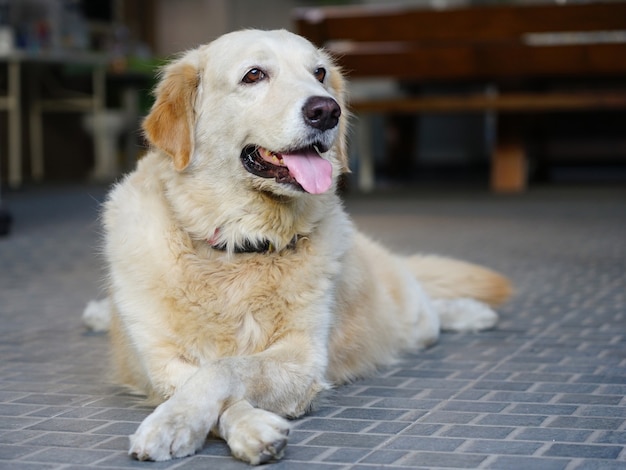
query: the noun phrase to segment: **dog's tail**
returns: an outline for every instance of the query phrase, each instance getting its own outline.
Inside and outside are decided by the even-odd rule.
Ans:
[[[415,255],[408,258],[407,262],[410,270],[414,274],[425,290],[432,298],[441,299],[472,298],[493,307],[497,306],[505,302],[514,292],[510,281],[502,275],[485,267],[454,259],[429,255]]]

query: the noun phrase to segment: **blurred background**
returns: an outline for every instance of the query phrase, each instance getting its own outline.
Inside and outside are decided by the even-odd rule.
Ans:
[[[313,1],[265,0],[0,0],[0,236],[0,264],[0,469],[135,468],[127,453],[128,437],[151,410],[108,380],[106,337],[86,332],[79,316],[88,300],[106,296],[107,285],[99,213],[110,184],[131,168],[146,149],[138,126],[150,107],[157,68],[176,53],[208,42],[226,32],[242,28],[288,28],[331,50],[349,75],[350,104],[354,114],[350,137],[351,173],[343,186],[345,206],[357,226],[398,253],[439,253],[483,264],[506,274],[515,284],[517,295],[501,311],[499,328],[476,335],[442,335],[441,344],[328,396],[318,411],[294,425],[283,468],[380,468],[388,464],[395,468],[626,469],[626,37],[626,1],[468,0]],[[151,465],[155,468],[237,468],[225,444],[213,441],[196,457]]]
[[[138,127],[141,118],[149,109],[156,68],[177,52],[203,44],[228,31],[249,27],[290,29],[297,32],[310,31],[297,19],[310,18],[300,9],[314,7],[326,8],[339,5],[352,8],[362,5],[440,11],[446,9],[536,5],[537,0],[492,2],[459,0],[352,1],[244,0],[0,0],[0,175],[5,189],[41,182],[111,181],[134,165],[144,146]],[[427,184],[488,186],[498,115],[486,109],[471,113],[453,108],[450,112],[368,113],[366,151],[371,154],[369,182],[359,185],[360,152],[354,128],[351,141],[354,174],[345,186],[368,190],[398,185]],[[590,184],[623,183],[626,179],[626,153],[625,110],[623,104],[553,113],[548,109],[538,113],[524,113],[512,126],[523,126],[524,166],[526,182],[513,191],[525,191],[529,184]],[[464,92],[470,89],[488,93],[495,86],[491,76],[435,79],[420,84],[399,76],[362,73],[357,69],[352,81],[353,94],[358,97],[387,96],[401,91],[400,96]],[[624,86],[626,60],[613,60],[616,70],[599,69],[586,78],[576,74],[576,84],[588,88]],[[600,41],[625,46],[626,15],[621,30]],[[528,78],[534,90],[547,90],[545,76]],[[443,32],[456,28],[445,21],[431,28]],[[488,31],[492,26],[488,23],[473,25],[479,31]],[[507,76],[505,87],[524,78]],[[566,71],[557,78],[570,86]],[[561,1],[550,5],[570,6]],[[578,61],[591,61],[587,54]],[[351,37],[331,38],[350,41]]]

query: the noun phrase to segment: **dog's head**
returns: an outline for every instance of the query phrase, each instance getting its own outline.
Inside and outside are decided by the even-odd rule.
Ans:
[[[283,30],[275,31],[244,30],[223,36],[209,44],[190,51],[164,68],[161,80],[156,89],[156,100],[143,125],[145,133],[150,143],[172,157],[174,167],[180,172],[191,172],[194,168],[209,171],[215,176],[240,179],[249,187],[283,196],[324,193],[333,187],[339,173],[348,171],[345,137],[347,116],[344,106],[344,80],[339,69],[328,55],[303,38]]]

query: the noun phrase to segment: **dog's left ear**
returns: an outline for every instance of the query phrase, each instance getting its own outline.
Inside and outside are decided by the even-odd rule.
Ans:
[[[339,134],[337,146],[338,150],[338,156],[341,166],[342,173],[350,173],[347,143],[348,126],[350,114],[347,108],[347,84],[340,67],[336,65],[331,66],[330,81],[330,85],[335,91],[336,98],[341,108],[342,112],[339,122]]]
[[[199,83],[199,68],[194,56],[196,51],[192,51],[178,60],[166,66],[163,70],[162,77],[155,91],[156,100],[152,107],[150,112],[143,122],[143,129],[149,142],[163,151],[173,158],[175,168],[179,171],[184,170],[189,163],[194,150],[194,136],[195,118],[194,105]]]

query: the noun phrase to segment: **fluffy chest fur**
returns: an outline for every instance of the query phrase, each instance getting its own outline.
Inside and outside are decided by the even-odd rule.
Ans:
[[[177,193],[167,190],[162,173],[168,168],[158,164],[158,155],[152,155],[139,165],[138,170],[119,185],[111,194],[104,213],[108,256],[111,261],[111,281],[118,284],[139,283],[130,291],[122,285],[112,286],[117,295],[115,301],[123,305],[130,303],[143,308],[121,308],[131,313],[130,322],[142,325],[146,336],[169,341],[189,362],[198,363],[219,357],[260,352],[288,334],[305,334],[327,341],[335,300],[334,288],[346,247],[344,243],[350,224],[341,210],[332,211],[317,219],[316,208],[300,212],[301,220],[290,221],[293,226],[307,229],[295,244],[271,253],[234,253],[212,248],[205,234],[212,234],[218,226],[226,241],[238,240],[243,234],[251,238],[261,235],[282,244],[292,236],[274,222],[281,217],[267,210],[269,220],[259,222],[258,212],[237,205],[236,199],[228,206],[212,207],[207,189],[201,202],[198,193],[187,189],[184,194],[195,194],[196,201],[182,200]],[[181,220],[176,209],[187,203],[185,214],[194,214],[194,220]],[[167,308],[149,308],[155,296],[167,301]],[[246,213],[254,215],[255,224],[246,224]]]

